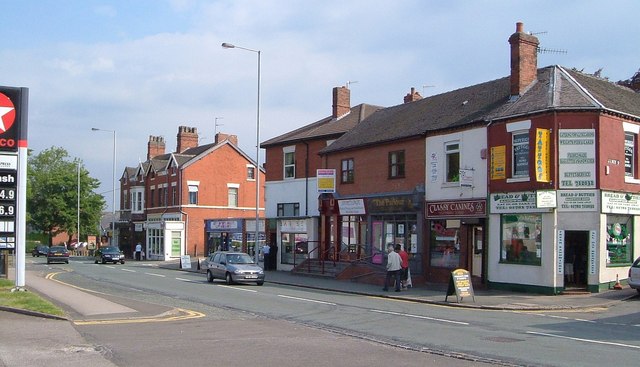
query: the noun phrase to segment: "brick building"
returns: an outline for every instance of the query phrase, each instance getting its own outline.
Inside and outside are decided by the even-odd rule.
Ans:
[[[127,167],[120,180],[121,190],[120,202],[121,216],[118,233],[120,246],[127,254],[131,254],[137,242],[141,242],[148,259],[166,260],[184,255],[202,255],[220,246],[234,247],[249,252],[253,252],[256,204],[256,174],[262,175],[260,182],[264,182],[264,169],[256,173],[256,162],[237,147],[237,136],[217,133],[213,143],[200,145],[197,128],[180,126],[178,131],[176,152],[166,153],[164,137],[149,136],[147,160],[134,167]],[[264,210],[264,195],[260,196],[259,209],[262,218]],[[260,223],[261,236],[264,240],[264,224]]]

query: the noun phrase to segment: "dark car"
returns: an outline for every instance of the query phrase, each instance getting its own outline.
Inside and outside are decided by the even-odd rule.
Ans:
[[[47,256],[49,249],[50,248],[46,245],[37,245],[37,246],[33,248],[32,252],[31,252],[33,257]]]
[[[69,252],[65,246],[53,246],[48,248],[47,259],[47,265],[55,262],[60,262],[68,264],[69,262]]]
[[[225,280],[227,284],[238,283],[247,283],[254,282],[260,286],[264,284],[265,274],[263,270],[259,265],[255,263],[253,258],[248,254],[240,252],[227,252],[221,251],[210,255],[207,262],[207,281],[212,282],[216,278]]]
[[[110,246],[106,247],[102,247],[97,250],[96,249],[94,262],[97,264],[100,262],[105,265],[107,262],[111,262],[115,264],[119,262],[124,265],[125,261],[125,256],[123,252],[119,248],[115,246]]]

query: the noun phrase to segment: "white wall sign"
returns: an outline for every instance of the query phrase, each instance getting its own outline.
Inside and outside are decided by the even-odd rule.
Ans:
[[[558,253],[557,274],[563,276],[564,276],[564,256],[565,236],[564,230],[559,230],[557,234],[558,249]]]
[[[615,192],[610,192],[602,191],[602,213],[627,214],[640,215],[640,195],[635,194]]]
[[[568,212],[575,211],[596,211],[598,208],[598,190],[559,190],[557,198],[558,200],[558,211]]]
[[[546,208],[538,208],[536,201],[536,193],[532,191],[525,192],[495,193],[490,195],[490,205],[491,213],[517,213],[540,212],[547,212],[552,209]]]
[[[281,232],[290,233],[306,233],[307,231],[306,220],[300,219],[294,219],[290,220],[279,220],[280,224],[279,227]]]
[[[436,152],[432,152],[429,156],[430,158],[430,162],[429,173],[432,184],[433,183],[437,182],[438,176],[438,156]]]
[[[596,258],[598,243],[598,239],[596,235],[596,231],[595,230],[591,230],[590,232],[590,236],[589,251],[590,252],[589,261],[590,274],[592,275],[596,274],[597,256]]]
[[[536,204],[538,208],[555,208],[557,205],[556,195],[556,191],[552,190],[540,190],[536,192]]]
[[[596,188],[595,178],[596,166],[595,146],[596,134],[594,129],[560,129],[558,132],[559,176],[559,187],[576,189],[585,188]]]
[[[338,200],[338,204],[340,213],[340,215],[362,215],[366,214],[365,210],[364,201],[363,199],[349,199],[345,200]]]
[[[459,172],[460,186],[463,187],[473,187],[474,175],[474,170],[472,169],[460,169]]]

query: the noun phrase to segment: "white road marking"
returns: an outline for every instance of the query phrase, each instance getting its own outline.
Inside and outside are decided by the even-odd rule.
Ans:
[[[232,286],[226,285],[218,285],[225,288],[231,289],[248,292],[255,293],[259,292],[258,291],[251,289],[244,288]]]
[[[336,304],[334,303],[316,300],[303,298],[296,297],[284,295],[278,295],[278,297],[279,297],[296,300],[316,303],[329,305],[336,306]]]
[[[193,282],[193,280],[181,278],[176,277],[175,279],[178,280],[186,282]]]
[[[435,318],[424,316],[409,314],[394,312],[379,310],[373,310],[372,308],[371,312],[394,315],[399,316],[422,319],[441,322],[447,323],[451,323],[461,325],[469,325],[469,323],[465,322],[456,321],[443,319]]]
[[[635,349],[640,349],[640,346],[620,343],[600,341],[596,340],[580,338],[570,337],[544,333],[529,331],[525,333],[530,334],[558,338],[584,342],[590,343],[607,345],[625,347]]]
[[[146,273],[146,272],[143,274],[159,277],[165,277],[165,275],[153,273]]]
[[[124,271],[129,272],[133,272],[133,273],[137,272],[135,270],[122,268],[121,270]]]

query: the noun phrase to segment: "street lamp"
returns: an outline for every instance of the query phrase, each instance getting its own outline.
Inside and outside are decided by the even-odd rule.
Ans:
[[[116,130],[111,130],[96,128],[91,128],[92,131],[98,131],[109,132],[113,133],[113,153],[112,176],[112,181],[113,186],[112,195],[112,232],[111,245],[114,245],[115,233],[115,222],[116,218],[115,216],[116,194]]]
[[[221,47],[230,49],[235,48],[257,53],[257,101],[256,124],[256,199],[255,218],[256,216],[255,229],[255,238],[254,253],[256,264],[259,259],[259,251],[258,247],[259,241],[259,213],[260,191],[260,160],[259,156],[260,150],[260,95],[261,73],[261,50],[255,50],[238,46],[228,43],[222,43]]]

